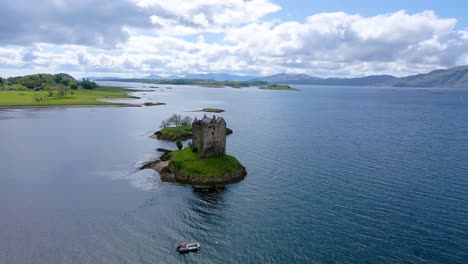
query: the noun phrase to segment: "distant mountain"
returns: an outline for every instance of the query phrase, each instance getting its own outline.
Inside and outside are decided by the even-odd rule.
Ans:
[[[309,83],[317,80],[321,80],[320,78],[303,74],[291,74],[279,73],[281,74],[277,74],[270,76],[257,78],[254,80],[259,81],[264,81],[269,83],[284,84],[309,84]]]
[[[253,76],[245,75],[246,76],[241,75],[237,75],[222,73],[208,73],[206,74],[187,74],[183,77],[186,79],[210,80],[221,81],[248,81],[257,78],[257,76]]]
[[[85,78],[91,81],[100,81],[117,80],[123,79],[125,78],[117,77],[101,77],[89,76],[91,77],[87,77]]]
[[[264,77],[247,76],[235,75],[223,73],[191,74],[180,76],[173,75],[165,77],[153,74],[139,79],[144,80],[208,80],[221,81],[254,82],[258,81],[273,84],[294,84],[344,86],[384,86],[407,87],[459,87],[468,88],[468,66],[462,66],[443,70],[436,70],[426,74],[421,74],[400,78],[389,75],[374,75],[356,78],[321,78],[304,74],[288,74],[282,73]],[[89,80],[110,80],[117,81],[132,80],[116,77],[90,77]]]
[[[155,80],[168,79],[181,79],[204,80],[227,81],[248,81],[257,78],[256,76],[249,76],[235,75],[223,73],[209,73],[205,74],[193,74],[177,75],[173,75],[165,77],[160,76],[158,75],[152,74],[143,78],[144,79],[151,79]]]
[[[380,75],[370,76],[358,78],[327,78],[325,79],[307,75],[305,74],[286,74],[282,73],[266,77],[258,78],[255,80],[270,82],[268,83],[289,84],[298,84],[321,85],[331,85],[354,86],[365,86],[381,84],[394,80],[396,77],[388,75]]]
[[[445,87],[464,88],[468,88],[468,66],[462,66],[458,67],[444,70],[436,70],[431,72],[427,74],[420,74],[397,79],[389,83],[390,85],[398,87]]]
[[[389,75],[375,75],[357,78],[320,78],[303,74],[278,74],[270,76],[258,78],[255,80],[264,81],[274,84],[296,84],[319,85],[355,86],[384,86],[407,87],[453,87],[457,88],[461,87],[468,88],[468,65],[454,68],[442,70],[438,70],[425,74],[421,74],[400,78]]]
[[[384,85],[389,82],[394,80],[398,78],[397,77],[389,75],[373,75],[364,77],[356,78],[333,78],[321,79],[314,82],[314,84],[325,85],[349,86],[367,86]]]
[[[155,74],[152,74],[150,75],[142,78],[145,79],[162,79],[164,78],[160,76]]]

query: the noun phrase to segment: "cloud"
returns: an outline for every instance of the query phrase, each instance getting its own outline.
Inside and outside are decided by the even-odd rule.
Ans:
[[[17,49],[8,48],[4,48],[0,47],[0,68],[8,68],[13,69],[21,67],[22,63],[23,55],[21,54],[21,50]]]
[[[433,11],[427,11],[411,15],[402,10],[394,13],[369,17],[347,14],[342,12],[332,13],[322,13],[311,16],[303,23],[293,21],[281,23],[277,25],[270,23],[256,23],[234,29],[226,34],[226,40],[235,43],[241,43],[243,49],[247,51],[259,61],[271,62],[281,66],[285,69],[302,70],[312,73],[317,67],[326,68],[331,65],[330,73],[344,71],[359,75],[355,70],[361,68],[364,75],[373,72],[382,72],[386,71],[392,73],[411,72],[439,67],[448,67],[456,65],[460,56],[466,56],[468,49],[468,42],[466,38],[466,31],[455,31],[456,19],[444,19],[437,17]],[[389,67],[381,67],[386,63]]]
[[[238,0],[194,0],[189,2],[182,0],[136,0],[137,4],[145,8],[151,9],[155,12],[151,17],[152,23],[158,28],[155,32],[161,35],[172,35],[177,36],[195,34],[205,32],[223,32],[225,29],[258,21],[263,17],[267,15],[281,10],[281,7],[268,0],[252,0],[248,1]]]
[[[312,75],[349,77],[373,74],[386,74],[405,75],[429,71],[435,68],[451,67],[468,63],[468,30],[456,30],[456,19],[439,17],[432,11],[410,14],[404,11],[367,17],[342,12],[313,14],[301,22],[266,20],[264,16],[277,12],[281,8],[267,0],[242,1],[238,0],[217,1],[213,0],[195,0],[190,2],[179,0],[155,1],[151,0],[105,1],[96,2],[96,8],[86,12],[92,1],[46,0],[38,10],[15,11],[26,1],[20,0],[9,4],[0,12],[0,22],[8,20],[1,13],[31,15],[31,19],[25,19],[17,25],[0,24],[3,28],[17,27],[19,31],[16,35],[6,30],[0,30],[0,68],[22,68],[31,71],[73,71],[78,76],[97,75],[142,76],[152,73],[167,75],[181,73],[230,72],[244,74],[307,73]],[[206,32],[216,32],[216,41]],[[53,10],[48,18],[45,11],[49,9]]]
[[[102,0],[98,1],[84,0],[77,1],[71,0],[43,0],[39,2],[26,0],[16,0],[14,1],[4,1],[0,10],[0,45],[28,45],[36,43],[75,44],[107,48],[114,47],[117,43],[126,41],[129,36],[124,27],[152,27],[148,11],[143,9],[128,1]]]
[[[163,19],[173,20],[174,23],[183,24],[205,28],[209,26],[229,26],[249,23],[254,22],[267,15],[278,11],[282,8],[268,0],[251,0],[247,1],[239,0],[194,0],[190,1],[180,0],[135,0],[138,6],[154,10],[157,17],[160,12]]]
[[[43,0],[39,2],[28,0],[16,0],[14,1],[4,1],[0,10],[0,45],[31,45],[37,43],[72,44],[97,47],[108,49],[113,48],[120,43],[125,43],[130,36],[130,31],[148,31],[158,34],[190,34],[207,31],[220,31],[223,27],[254,22],[267,14],[278,11],[280,7],[266,0],[256,0],[246,1],[238,0],[208,1],[156,0],[152,1],[148,0]]]

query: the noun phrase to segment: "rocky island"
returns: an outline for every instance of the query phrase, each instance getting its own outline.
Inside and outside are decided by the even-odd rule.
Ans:
[[[275,84],[271,85],[265,86],[259,88],[259,89],[266,90],[290,90],[297,91],[299,90],[291,87],[292,86],[286,85],[282,85]]]
[[[226,111],[222,109],[212,108],[204,108],[200,110],[195,110],[191,112],[200,112],[215,113],[221,113]]]
[[[188,184],[196,187],[209,188],[218,188],[233,183],[241,181],[247,174],[245,167],[234,157],[226,154],[226,123],[224,119],[219,117],[210,118],[205,116],[200,120],[195,119],[192,124],[192,144],[184,148],[178,144],[179,150],[174,151],[162,150],[164,153],[159,160],[142,165],[141,169],[153,169],[159,172],[162,181],[183,184]]]
[[[166,103],[156,102],[157,103],[150,102],[146,102],[142,105],[147,106],[155,106],[166,105]]]

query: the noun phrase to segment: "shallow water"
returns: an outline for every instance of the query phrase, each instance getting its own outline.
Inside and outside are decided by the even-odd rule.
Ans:
[[[157,91],[134,93],[143,98],[134,102],[166,102],[165,106],[133,108],[109,107],[26,109],[2,110],[0,116],[0,263],[174,263],[179,262],[210,263],[256,263],[265,262],[288,263],[466,263],[468,254],[468,89],[391,89],[377,88],[296,86],[302,91],[264,91],[252,88],[238,89],[214,89],[184,86],[159,85]],[[185,112],[207,107],[227,109],[222,115],[235,133],[228,137],[228,153],[238,157],[250,173],[245,180],[220,192],[202,192],[191,188],[160,182],[158,174],[150,170],[137,172],[137,165],[157,157],[156,147],[175,148],[175,143],[157,141],[147,137],[157,130],[161,120],[175,113],[199,117],[201,113]],[[176,244],[183,241],[199,241],[203,247],[199,253],[180,255],[175,252]],[[120,84],[140,88],[142,84]]]

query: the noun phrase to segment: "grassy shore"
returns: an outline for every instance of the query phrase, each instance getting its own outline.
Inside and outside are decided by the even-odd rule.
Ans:
[[[276,84],[272,85],[260,87],[260,89],[265,90],[292,90],[297,91],[299,90],[291,87],[292,86],[286,85],[279,85]]]
[[[38,106],[56,106],[79,105],[126,105],[121,103],[105,102],[97,100],[100,99],[109,99],[128,98],[132,98],[126,89],[119,87],[114,87],[100,86],[92,90],[78,89],[69,91],[65,96],[58,96],[56,91],[51,97],[46,91],[32,91],[28,90],[16,91],[0,91],[0,107]]]
[[[192,133],[192,126],[179,126],[177,127],[168,127],[164,128],[161,130],[160,131],[162,135],[173,137],[178,137],[183,136],[189,134],[191,137]]]
[[[231,156],[227,155],[220,155],[215,157],[203,158],[199,158],[198,153],[192,152],[191,148],[187,147],[185,149],[171,152],[170,164],[174,165],[183,175],[198,175],[201,177],[211,177],[222,176],[234,172],[239,169],[240,165],[239,161],[235,158]]]

